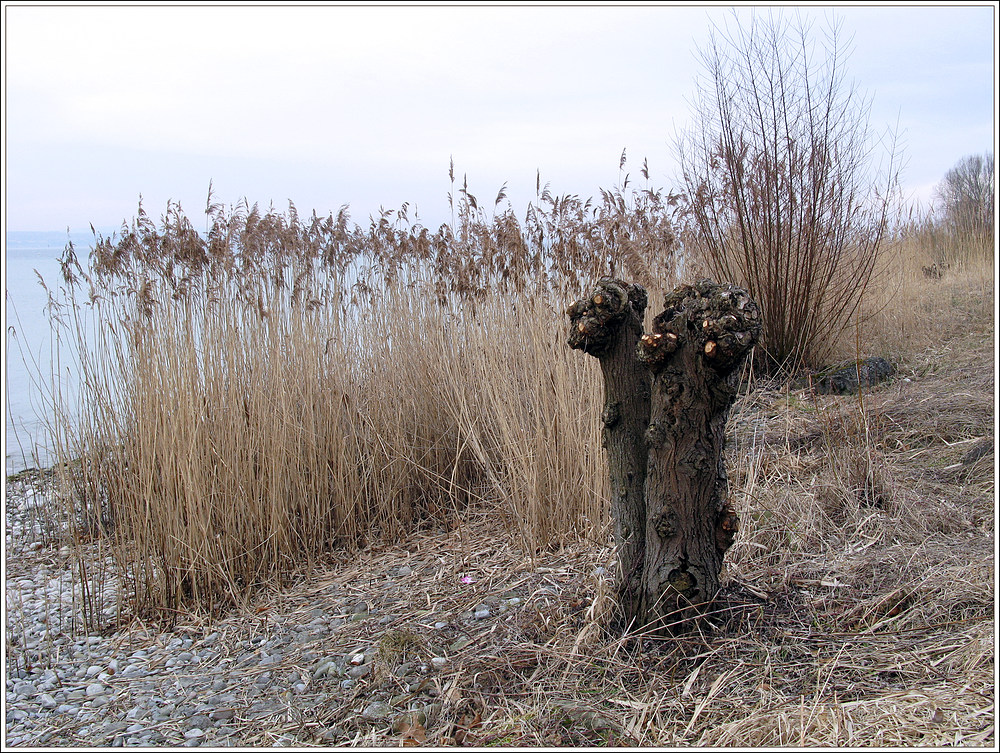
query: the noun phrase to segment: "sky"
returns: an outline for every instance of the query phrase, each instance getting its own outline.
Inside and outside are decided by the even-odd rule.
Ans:
[[[449,162],[459,183],[467,176],[469,191],[489,206],[503,184],[519,218],[535,193],[537,174],[556,192],[592,196],[620,181],[619,160],[625,149],[633,176],[647,159],[653,187],[678,188],[675,137],[692,124],[691,99],[712,25],[732,24],[732,4],[496,5],[262,5],[142,4],[86,6],[4,2],[4,227],[9,231],[113,229],[134,216],[141,195],[146,211],[158,218],[170,200],[178,201],[198,228],[211,182],[215,200],[231,206],[243,200],[327,216],[348,204],[353,220],[365,226],[369,215],[407,203],[430,228],[448,219]],[[738,6],[739,17],[778,11],[816,22],[835,19],[851,42],[846,74],[871,101],[869,118],[872,129],[898,128],[905,164],[901,179],[908,199],[924,205],[936,184],[962,157],[995,150],[997,2],[960,5],[826,5]]]

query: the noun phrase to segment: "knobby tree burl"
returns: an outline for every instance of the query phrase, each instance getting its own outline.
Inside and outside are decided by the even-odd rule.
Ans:
[[[676,632],[714,598],[719,588],[723,555],[733,542],[738,522],[729,500],[724,455],[726,423],[742,366],[761,333],[760,309],[743,289],[706,280],[680,286],[665,298],[664,310],[654,318],[651,333],[639,335],[646,296],[643,288],[617,280],[601,279],[587,298],[577,301],[567,310],[572,324],[569,345],[598,357],[605,380],[605,437],[612,490],[612,511],[620,557],[619,580],[620,620],[656,632]],[[635,526],[643,527],[641,542]]]

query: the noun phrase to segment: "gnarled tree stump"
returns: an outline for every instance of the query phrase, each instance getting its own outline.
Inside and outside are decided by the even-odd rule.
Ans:
[[[703,280],[693,285],[682,285],[666,297],[664,310],[653,320],[652,333],[641,336],[637,356],[652,372],[650,421],[647,433],[648,457],[645,493],[647,519],[642,587],[645,622],[655,631],[676,632],[683,621],[698,613],[719,590],[723,555],[732,543],[739,522],[728,500],[728,484],[724,461],[725,429],[730,407],[735,398],[740,368],[762,332],[759,308],[743,289]]]
[[[740,368],[762,332],[759,308],[742,289],[705,280],[678,288],[666,298],[664,311],[653,320],[653,333],[641,335],[647,294],[642,287],[606,277],[598,282],[588,297],[577,301],[566,310],[571,322],[569,345],[598,358],[604,375],[605,404],[602,416],[612,495],[612,506],[619,557],[617,592],[620,608],[616,627],[632,626],[659,632],[677,632],[685,621],[713,599],[719,588],[723,555],[733,542],[739,521],[728,501],[728,486],[723,454],[728,413],[735,396]]]
[[[607,453],[611,492],[611,506],[619,557],[616,588],[620,612],[617,618],[626,627],[641,614],[643,557],[646,522],[645,507],[646,451],[643,440],[648,424],[650,409],[650,372],[636,357],[647,300],[645,288],[605,277],[597,283],[588,297],[576,301],[567,310],[571,325],[568,344],[597,358],[602,370],[605,388],[603,443]]]

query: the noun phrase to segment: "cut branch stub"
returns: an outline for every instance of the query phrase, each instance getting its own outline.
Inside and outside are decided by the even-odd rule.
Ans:
[[[666,297],[663,311],[653,319],[652,334],[643,335],[640,341],[639,358],[655,372],[661,370],[669,357],[681,344],[690,343],[697,345],[714,371],[723,376],[727,375],[739,365],[759,339],[761,332],[761,316],[759,308],[746,291],[732,285],[721,285],[708,280],[702,280],[692,285],[681,285]]]
[[[655,631],[678,632],[680,624],[714,598],[718,590],[723,556],[734,540],[739,520],[728,501],[728,486],[723,453],[728,412],[735,396],[737,373],[762,332],[759,308],[743,289],[703,280],[693,285],[682,285],[666,297],[664,310],[653,321],[653,332],[642,336],[637,346],[638,360],[647,365],[652,373],[650,419],[647,431],[648,461],[645,494],[647,522],[643,585],[643,601],[646,622]]]
[[[609,470],[612,514],[618,551],[618,568],[616,589],[620,611],[613,628],[626,628],[641,618],[642,591],[641,587],[645,531],[645,484],[647,455],[644,440],[650,413],[650,372],[635,356],[647,300],[645,288],[605,277],[595,285],[589,296],[573,303],[567,310],[570,321],[569,346],[595,356],[600,363],[604,380],[603,439]]]
[[[568,343],[571,348],[578,349],[601,359],[613,345],[623,323],[634,329],[637,321],[641,333],[642,319],[647,303],[646,290],[640,286],[609,278],[603,278],[596,284],[589,297],[575,301],[567,310],[571,325]]]

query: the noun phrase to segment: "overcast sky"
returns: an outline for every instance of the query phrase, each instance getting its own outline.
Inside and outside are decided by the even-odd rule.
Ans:
[[[712,23],[726,23],[728,5],[429,7],[256,6],[57,6],[4,3],[4,221],[7,230],[81,230],[114,227],[134,215],[140,193],[149,212],[158,218],[169,199],[179,200],[197,227],[211,179],[218,200],[230,205],[243,198],[284,209],[291,198],[302,214],[335,212],[345,203],[361,225],[379,208],[411,203],[431,227],[447,218],[448,166],[453,157],[458,180],[467,173],[470,191],[489,204],[505,181],[519,218],[535,189],[536,169],[555,192],[591,196],[617,182],[619,157],[626,148],[634,175],[646,157],[656,187],[675,186],[674,136],[692,120],[688,103]],[[783,11],[821,20],[832,14],[853,39],[847,74],[872,98],[871,123],[876,129],[899,122],[907,164],[902,178],[911,197],[927,200],[934,184],[963,156],[995,150],[996,2],[964,5],[784,6]]]

